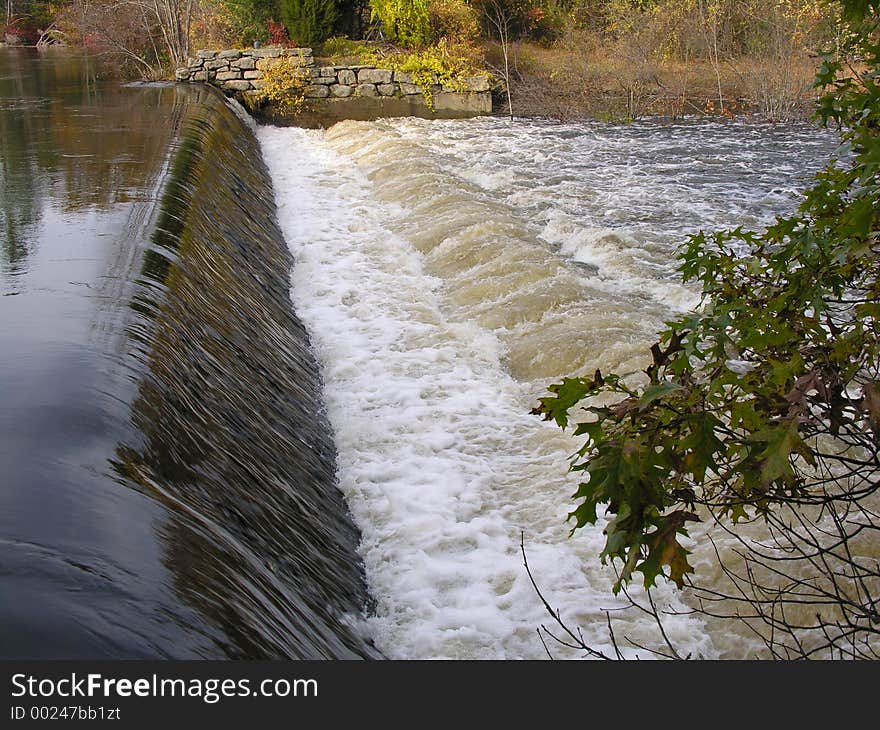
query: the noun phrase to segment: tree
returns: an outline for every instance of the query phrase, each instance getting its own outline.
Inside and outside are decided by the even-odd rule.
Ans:
[[[337,8],[335,0],[279,0],[280,13],[292,41],[301,46],[310,46],[321,42],[331,35],[338,16]]]
[[[72,0],[59,16],[62,25],[71,30],[82,45],[98,49],[117,56],[136,66],[141,75],[147,78],[160,78],[165,75],[167,66],[182,66],[188,58],[194,0]]]
[[[279,9],[275,0],[216,0],[217,6],[228,15],[232,27],[234,41],[241,45],[250,45],[256,40],[263,42],[269,40],[269,33],[268,26],[269,22],[280,17]]]
[[[848,0],[843,4],[851,32],[845,53],[825,55],[815,83],[824,91],[816,110],[822,124],[839,126],[851,152],[819,173],[795,215],[778,219],[764,233],[736,230],[692,236],[680,255],[682,278],[703,288],[699,309],[670,323],[650,351],[651,364],[641,373],[562,379],[533,412],[566,428],[577,405],[587,414],[573,433],[585,439],[570,468],[586,476],[576,491],[575,529],[608,518],[601,560],[620,561],[619,579],[613,591],[623,590],[639,571],[647,588],[662,577],[690,589],[696,609],[706,615],[742,620],[759,633],[772,657],[836,656],[877,658],[880,644],[880,364],[880,76],[879,0]],[[688,529],[700,521],[715,547],[727,583],[723,586],[700,584],[692,566]]]
[[[503,69],[493,69],[498,76],[503,80],[508,104],[508,112],[511,120],[514,116],[513,111],[511,89],[510,56],[510,35],[512,23],[512,18],[508,11],[507,6],[497,0],[487,0],[482,4],[485,21],[496,36],[502,52]]]

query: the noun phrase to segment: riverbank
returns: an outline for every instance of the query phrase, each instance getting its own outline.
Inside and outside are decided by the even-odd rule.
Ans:
[[[509,55],[511,99],[514,117],[552,117],[562,121],[589,119],[605,121],[627,121],[650,116],[677,118],[687,115],[742,117],[756,116],[775,121],[796,121],[808,118],[814,107],[816,92],[813,85],[817,61],[805,52],[774,61],[753,57],[728,59],[716,67],[709,59],[675,60],[631,59],[583,35],[572,35],[568,40],[549,47],[527,42],[510,44]],[[497,71],[504,66],[502,48],[496,44],[486,47],[486,66]],[[508,101],[502,82],[495,89],[495,108],[502,113],[506,112]]]
[[[551,118],[563,121],[593,119],[601,121],[625,122],[645,117],[676,118],[695,115],[760,118],[775,121],[802,121],[810,116],[818,93],[813,87],[817,61],[815,55],[794,47],[771,56],[756,54],[719,58],[656,54],[634,49],[619,42],[613,43],[599,34],[572,30],[550,44],[525,41],[512,42],[506,47],[488,40],[474,46],[456,46],[450,53],[458,64],[467,63],[492,75],[493,114],[532,118]],[[401,52],[385,44],[329,43],[315,50],[317,64],[361,63],[378,53],[390,56]]]

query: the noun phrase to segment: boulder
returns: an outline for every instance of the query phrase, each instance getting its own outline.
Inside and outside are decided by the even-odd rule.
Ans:
[[[337,75],[339,84],[351,86],[357,84],[357,77],[354,71],[348,68],[344,68],[339,70]]]
[[[478,76],[471,76],[463,79],[463,83],[468,91],[477,92],[483,92],[491,90],[488,76],[482,75]]]
[[[392,82],[393,78],[393,72],[386,69],[363,69],[358,72],[357,76],[359,84],[388,84]]]

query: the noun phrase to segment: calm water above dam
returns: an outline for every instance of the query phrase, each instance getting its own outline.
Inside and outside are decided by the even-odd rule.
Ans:
[[[325,131],[250,126],[216,93],[183,84],[118,87],[98,80],[90,63],[7,48],[0,54],[0,657],[544,658],[535,628],[548,620],[522,567],[521,535],[533,570],[554,606],[598,648],[608,648],[604,609],[612,606],[612,571],[598,564],[602,525],[570,537],[565,519],[576,480],[565,471],[575,442],[528,412],[549,384],[574,373],[642,367],[645,349],[666,318],[695,304],[695,293],[677,283],[675,248],[699,227],[761,226],[798,205],[798,191],[837,146],[833,136],[810,127],[706,122],[645,122],[623,127],[488,118],[442,122],[407,119],[341,123]],[[749,642],[683,615],[667,626],[673,641],[697,657],[749,655]],[[652,644],[652,619],[623,613],[620,634]],[[660,600],[682,607],[674,591],[659,591]]]
[[[68,57],[0,49],[0,481],[0,656],[7,658],[168,657],[305,658],[378,656],[351,627],[367,601],[356,545],[358,538],[334,481],[335,448],[321,408],[318,376],[303,328],[292,312],[288,294],[289,256],[274,221],[271,190],[253,133],[216,93],[173,85],[119,88],[99,82],[91,64]]]

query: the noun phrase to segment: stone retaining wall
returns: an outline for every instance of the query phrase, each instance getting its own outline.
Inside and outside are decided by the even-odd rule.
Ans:
[[[384,105],[387,115],[411,114],[445,116],[444,110],[455,116],[489,114],[492,110],[489,76],[475,76],[462,79],[454,86],[442,85],[435,75],[429,90],[432,102],[428,105],[422,86],[415,83],[412,74],[364,65],[348,66],[316,66],[311,49],[270,47],[238,50],[201,50],[182,67],[177,69],[175,76],[178,81],[203,82],[216,86],[228,94],[252,94],[263,88],[263,72],[283,56],[290,57],[301,66],[310,83],[305,94],[311,100],[339,101],[349,99],[375,99],[370,105],[375,116],[382,116],[383,98],[390,102]],[[332,114],[340,118],[345,117],[345,107],[335,107]],[[391,102],[403,99],[405,104]]]
[[[350,96],[377,97],[395,97],[424,94],[422,87],[415,83],[411,73],[360,65],[362,66],[341,66],[311,68],[311,83],[306,92],[306,96],[312,98],[346,98]],[[429,89],[432,94],[448,93],[489,92],[489,79],[484,76],[475,76],[462,79],[460,83],[450,87],[442,85],[434,73],[433,83]]]
[[[277,58],[288,56],[308,70],[315,66],[311,48],[274,48],[270,47],[238,50],[199,50],[194,58],[188,59],[187,66],[176,69],[175,78],[180,81],[207,82],[231,93],[258,90],[262,88],[263,73]]]

